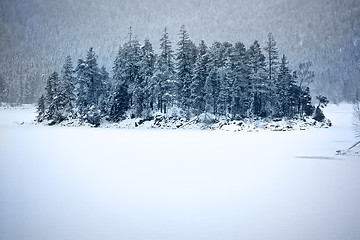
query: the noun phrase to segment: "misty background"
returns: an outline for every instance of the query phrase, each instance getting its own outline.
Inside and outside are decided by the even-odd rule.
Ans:
[[[99,63],[111,71],[119,46],[128,40],[129,27],[132,27],[134,35],[142,42],[147,37],[154,46],[156,52],[159,48],[159,40],[165,26],[168,28],[173,49],[176,50],[177,37],[181,24],[185,25],[191,40],[197,44],[203,39],[209,47],[215,41],[243,42],[248,47],[257,39],[264,48],[268,32],[273,32],[280,53],[287,55],[294,71],[300,62],[311,61],[316,75],[312,94],[323,94],[333,101],[352,101],[359,97],[360,89],[360,0],[354,0],[225,0],[155,0],[149,1],[137,0],[0,0],[0,101],[19,103],[34,103],[43,91],[46,80],[53,70],[60,71],[67,55],[71,56],[75,64],[78,58],[84,58],[89,47],[94,47]]]

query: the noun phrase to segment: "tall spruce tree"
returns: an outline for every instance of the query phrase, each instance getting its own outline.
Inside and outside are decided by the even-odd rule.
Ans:
[[[77,113],[80,120],[91,124],[97,126],[100,124],[101,112],[99,105],[100,96],[101,96],[102,83],[100,71],[97,64],[96,55],[92,47],[91,47],[87,53],[87,56],[85,60],[79,59],[77,69],[76,67],[77,81],[77,99],[76,103],[77,107]]]
[[[138,77],[139,77],[140,59],[141,52],[140,49],[140,45],[137,39],[132,37],[132,29],[130,28],[129,34],[129,38],[128,42],[126,42],[120,47],[114,63],[113,72],[114,73],[113,77],[116,83],[120,81],[123,82],[127,85],[130,98],[130,106],[132,106],[134,102],[133,95],[137,87]]]
[[[72,63],[71,57],[67,56],[65,60],[61,74],[61,90],[63,94],[63,103],[64,113],[67,119],[68,118],[75,117],[74,115],[75,93],[75,86],[74,69]]]
[[[138,77],[136,79],[136,87],[134,91],[134,108],[136,117],[144,117],[144,111],[149,109],[150,89],[151,79],[153,74],[154,68],[154,63],[155,59],[151,43],[147,38],[141,48],[139,67]]]
[[[191,94],[190,99],[192,102],[192,108],[196,111],[194,112],[198,115],[205,111],[205,87],[206,79],[208,75],[208,71],[207,66],[209,62],[209,58],[208,51],[207,47],[204,41],[202,40],[198,48],[198,54],[196,62],[194,68],[193,73],[193,77],[192,82],[190,87],[191,91]]]
[[[176,63],[177,77],[178,91],[179,101],[182,107],[188,111],[190,110],[191,102],[190,98],[191,94],[191,84],[193,76],[193,66],[195,62],[194,59],[194,51],[193,44],[189,38],[189,36],[186,30],[184,25],[182,25],[180,31],[179,35],[179,39],[176,57],[177,62]]]
[[[208,73],[205,84],[205,101],[206,111],[216,115],[218,111],[218,100],[220,89],[219,73],[219,69],[224,66],[223,57],[223,45],[219,42],[214,42],[209,50],[209,62],[207,66],[208,70]]]
[[[278,73],[279,58],[275,40],[273,34],[270,32],[268,35],[268,39],[266,43],[266,45],[264,49],[266,51],[267,59],[267,80],[268,80],[267,84],[270,90],[268,94],[265,94],[266,103],[265,107],[265,111],[267,115],[272,114],[277,111],[274,109],[274,105],[275,107],[277,100],[278,102],[276,91],[276,81]]]
[[[231,113],[234,118],[242,117],[246,117],[249,113],[251,98],[252,83],[249,77],[249,69],[246,54],[246,49],[244,44],[240,42],[236,42],[234,46],[234,50],[230,57],[231,61],[230,63],[231,65],[229,71],[231,71],[232,78],[231,85]]]
[[[135,112],[137,117],[148,117],[150,114],[150,109],[152,110],[155,99],[154,94],[155,86],[153,82],[153,78],[155,63],[155,56],[151,42],[146,38],[144,44],[141,48],[141,54],[139,66],[138,88],[134,93],[135,107]]]
[[[282,56],[282,57],[277,79],[275,85],[276,83],[276,97],[277,101],[275,103],[275,116],[279,117],[290,116],[292,113],[292,99],[291,92],[293,88],[292,76],[289,69],[287,65],[288,65],[287,59],[285,55]]]
[[[108,115],[109,111],[109,98],[111,93],[112,83],[109,74],[106,69],[105,66],[102,66],[100,70],[100,80],[101,84],[100,85],[101,89],[99,89],[100,94],[98,106],[101,112],[101,116],[103,117]]]
[[[45,99],[47,104],[46,103],[45,117],[48,121],[52,121],[53,123],[57,123],[61,122],[63,119],[61,112],[60,105],[59,88],[60,83],[58,74],[55,70],[49,77],[47,81],[45,89],[46,93],[46,95]]]
[[[174,66],[173,60],[174,58],[170,40],[169,41],[169,37],[166,27],[162,36],[160,40],[160,54],[156,60],[154,76],[153,82],[156,84],[155,91],[157,95],[157,109],[162,112],[166,113],[169,106],[173,105],[174,101],[176,98],[176,84]]]
[[[265,56],[262,54],[260,46],[256,39],[253,44],[249,48],[247,52],[247,59],[249,70],[249,78],[252,87],[250,91],[251,96],[250,105],[250,110],[252,114],[259,117],[264,115],[265,97],[269,90],[267,82],[266,71],[265,66],[266,68]]]
[[[113,91],[112,90],[111,97],[109,103],[109,113],[108,120],[112,122],[117,122],[123,119],[127,110],[130,108],[130,96],[128,92],[128,87],[126,83],[124,82],[118,82],[114,83],[116,84]]]
[[[44,104],[46,104],[46,100],[44,96],[45,95],[41,95],[41,96],[38,101],[37,104],[37,114],[36,118],[37,122],[42,122],[45,118],[46,105]]]

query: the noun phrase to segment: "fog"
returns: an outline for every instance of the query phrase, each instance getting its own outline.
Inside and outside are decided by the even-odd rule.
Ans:
[[[288,55],[294,69],[299,62],[312,61],[317,78],[314,86],[315,92],[324,94],[333,100],[353,100],[359,85],[360,67],[360,2],[356,0],[269,0],[240,1],[236,0],[181,0],[155,0],[151,1],[135,0],[105,0],[101,1],[89,0],[59,0],[0,0],[0,79],[1,101],[18,102],[32,102],[36,101],[50,72],[60,69],[67,55],[71,55],[75,61],[85,55],[87,49],[93,45],[101,63],[110,71],[119,45],[128,40],[129,27],[132,27],[134,35],[141,41],[148,37],[157,51],[163,27],[168,27],[174,50],[178,39],[177,33],[183,23],[186,27],[192,40],[197,43],[203,39],[209,46],[215,41],[241,41],[248,47],[256,38],[264,46],[268,32],[273,32],[277,42],[279,53]]]

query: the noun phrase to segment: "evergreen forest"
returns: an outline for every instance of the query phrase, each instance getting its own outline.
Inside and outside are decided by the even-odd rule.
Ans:
[[[153,117],[155,113],[167,114],[176,112],[179,116],[188,119],[205,113],[214,115],[218,119],[222,118],[234,120],[268,118],[300,119],[314,114],[315,108],[312,104],[309,85],[314,79],[311,62],[303,62],[295,69],[290,69],[288,57],[278,52],[276,41],[272,33],[269,33],[265,46],[261,46],[256,39],[248,48],[241,42],[215,42],[209,47],[203,40],[198,44],[193,43],[183,24],[178,34],[178,41],[174,47],[165,28],[160,39],[159,52],[155,53],[152,43],[146,38],[142,43],[133,35],[130,27],[128,40],[120,46],[111,71],[99,65],[94,48],[90,48],[85,57],[78,60],[74,66],[71,57],[67,57],[60,73],[54,72],[48,77],[44,92],[38,101],[38,112],[37,121],[57,124],[66,120],[76,119],[83,123],[99,126],[102,121],[117,122],[127,118],[137,118],[148,119]]]

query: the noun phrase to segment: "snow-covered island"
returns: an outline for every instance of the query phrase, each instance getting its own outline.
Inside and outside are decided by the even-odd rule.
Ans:
[[[360,0],[214,0],[101,0],[0,0],[0,240],[268,240],[360,240]]]

